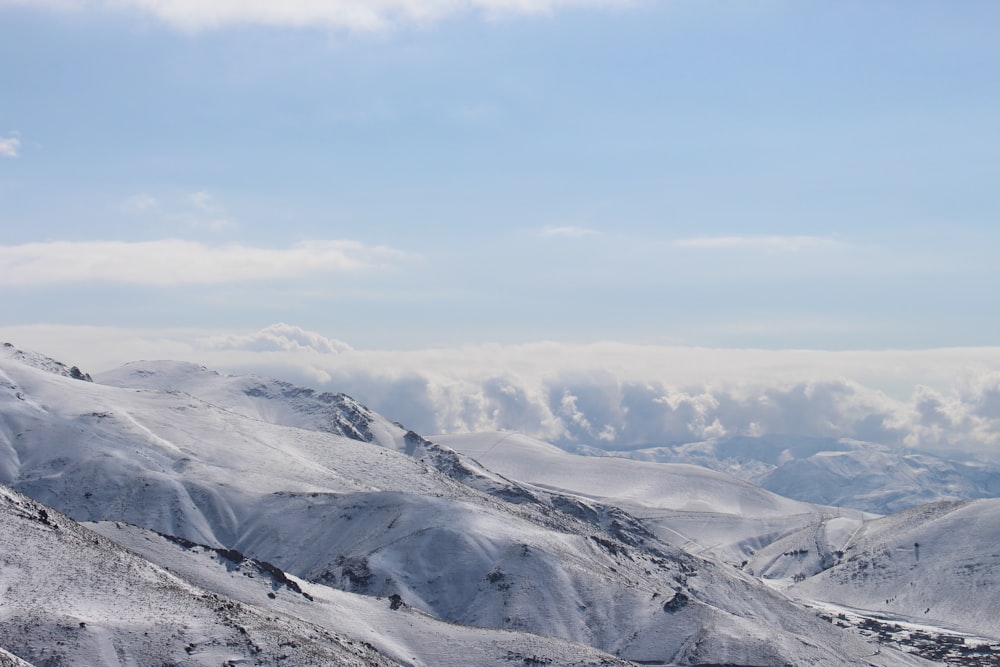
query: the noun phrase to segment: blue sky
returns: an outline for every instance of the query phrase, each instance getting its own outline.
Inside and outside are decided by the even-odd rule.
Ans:
[[[96,371],[138,358],[176,358],[343,390],[423,432],[513,428],[566,444],[620,445],[787,432],[978,452],[1000,452],[1000,261],[1000,85],[1000,4],[974,1],[403,0],[249,3],[233,0],[0,0],[0,337]]]
[[[460,343],[605,340],[738,347],[846,349],[988,345],[996,341],[1000,183],[1000,43],[994,38],[1000,10],[995,2],[555,2],[386,0],[368,3],[330,2],[317,12],[307,3],[286,2],[272,15],[249,15],[232,2],[13,2],[0,0],[0,293],[3,325],[44,324],[254,330],[282,320],[364,347],[397,348]],[[353,6],[371,10],[360,18],[340,10]]]

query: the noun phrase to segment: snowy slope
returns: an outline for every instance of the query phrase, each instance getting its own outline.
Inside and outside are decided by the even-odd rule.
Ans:
[[[614,457],[590,457],[574,455],[545,442],[519,433],[487,433],[433,436],[433,440],[470,456],[485,466],[508,477],[543,487],[607,501],[641,505],[652,508],[758,517],[791,515],[818,511],[815,506],[785,498],[728,475],[691,465],[649,463]]]
[[[9,343],[3,343],[0,354],[7,358],[17,361],[25,365],[59,375],[89,382],[93,381],[90,374],[82,372],[76,365],[71,367],[61,362],[36,352],[20,349]]]
[[[0,667],[32,667],[31,664],[21,659],[17,656],[1,648],[0,649]]]
[[[5,591],[0,608],[0,642],[39,664],[163,664],[208,665],[230,664],[285,665],[387,665],[392,657],[404,664],[434,666],[509,665],[520,657],[550,664],[610,666],[627,663],[588,647],[524,633],[472,628],[444,623],[403,605],[394,609],[391,600],[368,598],[293,579],[269,565],[244,559],[235,552],[201,547],[121,523],[82,525],[5,487],[0,487],[0,583]],[[0,651],[0,665],[28,665]]]
[[[744,568],[749,573],[768,579],[790,580],[797,581],[818,573],[834,565],[841,557],[850,539],[863,523],[861,519],[838,516],[828,516],[817,522],[790,533],[763,547],[755,553]]]
[[[545,633],[638,660],[698,664],[853,664],[872,649],[739,572],[668,547],[625,514],[595,503],[521,487],[449,451],[405,433],[387,449],[339,435],[273,424],[179,390],[122,388],[81,382],[0,356],[0,473],[15,486],[81,519],[125,521],[215,547],[234,548],[298,575],[355,592],[386,597],[396,595],[413,608],[452,622]],[[897,665],[901,656],[887,653],[874,662]]]
[[[989,638],[1000,639],[1000,564],[1000,499],[929,504],[866,523],[847,544],[840,562],[832,568],[793,586],[791,592],[796,595],[876,612],[886,618],[896,618],[978,634]]]
[[[142,559],[62,515],[0,485],[0,588],[4,591],[0,607],[0,644],[12,653],[38,665],[144,665],[173,664],[217,666],[222,664],[297,665],[394,665],[372,649],[310,623],[226,599],[194,585]]]
[[[519,632],[464,626],[442,622],[394,599],[356,595],[291,577],[287,585],[277,581],[261,564],[228,552],[220,553],[203,546],[187,544],[127,524],[106,522],[89,526],[96,531],[201,586],[232,599],[261,606],[324,627],[333,627],[343,634],[376,647],[381,653],[406,664],[434,667],[455,667],[517,664],[518,658],[530,658],[541,664],[590,665],[615,665],[628,663],[594,649],[554,638]]]
[[[613,504],[644,520],[666,542],[696,553],[714,556],[730,564],[739,564],[753,557],[757,550],[777,540],[805,529],[814,529],[836,513],[836,509],[789,500],[735,477],[696,466],[638,461],[624,458],[581,456],[568,453],[552,445],[520,433],[490,433],[436,436],[434,440],[470,456],[489,468],[509,477],[551,489]]]
[[[648,461],[695,464],[737,476],[781,495],[807,502],[841,506],[878,514],[887,514],[928,502],[994,497],[1000,495],[1000,466],[983,462],[947,459],[931,453],[842,438],[820,438],[789,435],[770,435],[761,437],[740,436],[667,447],[650,447],[610,453],[619,456]]]
[[[758,480],[762,486],[783,495],[830,504],[835,504],[886,514],[931,502],[1000,496],[1000,470],[994,465],[976,462],[951,461],[926,453],[891,449],[870,443],[852,443],[852,449],[844,452],[819,452],[807,458],[786,462]]]
[[[191,363],[170,361],[144,361],[132,363],[97,375],[97,382],[111,386],[175,392],[192,395],[208,403],[269,424],[296,427],[338,435],[395,449],[405,449],[405,430],[373,412],[345,394],[316,391],[277,380],[248,376],[227,375]]]

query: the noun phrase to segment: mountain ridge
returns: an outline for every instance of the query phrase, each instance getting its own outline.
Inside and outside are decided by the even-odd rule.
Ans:
[[[517,482],[371,413],[385,445],[294,425],[273,424],[235,411],[220,396],[243,405],[264,400],[315,400],[315,395],[295,391],[253,396],[222,378],[218,394],[205,401],[180,387],[136,388],[83,383],[0,357],[0,468],[14,485],[82,519],[123,521],[219,549],[236,550],[304,578],[387,599],[445,621],[486,628],[539,632],[636,660],[685,664],[854,664],[864,655],[871,664],[919,664],[917,660],[892,652],[876,655],[869,644],[841,631],[739,569],[668,544],[624,510],[588,498]]]

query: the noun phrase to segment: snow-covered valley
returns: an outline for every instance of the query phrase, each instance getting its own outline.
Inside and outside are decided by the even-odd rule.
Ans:
[[[0,352],[0,592],[0,648],[32,664],[289,664],[534,665],[546,664],[923,665],[923,659],[829,620],[829,605],[920,621],[930,627],[1000,642],[996,600],[996,500],[920,506],[886,517],[789,499],[738,478],[704,467],[572,454],[518,434],[499,433],[422,437],[345,397],[255,377],[223,375],[185,362],[137,362],[96,377],[10,345]]]

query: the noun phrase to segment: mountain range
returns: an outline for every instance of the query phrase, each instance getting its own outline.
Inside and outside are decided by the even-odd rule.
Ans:
[[[995,497],[1000,495],[1000,467],[994,462],[967,457],[944,456],[939,453],[846,438],[804,436],[792,434],[771,434],[755,437],[742,435],[680,445],[641,447],[620,451],[579,448],[584,453],[603,456],[616,456],[648,461],[695,464],[730,474],[787,497],[807,502],[846,507],[881,514],[888,514],[929,502]]]
[[[7,343],[0,351],[0,646],[13,664],[146,664],[673,665],[917,665],[943,646],[971,664],[985,664],[1000,637],[991,589],[995,583],[996,505],[991,500],[940,502],[885,516],[786,498],[741,478],[694,465],[575,455],[513,432],[422,437],[342,394],[324,393],[267,378],[227,375],[179,361],[138,362],[95,376]],[[874,636],[870,623],[898,623],[922,628]]]

